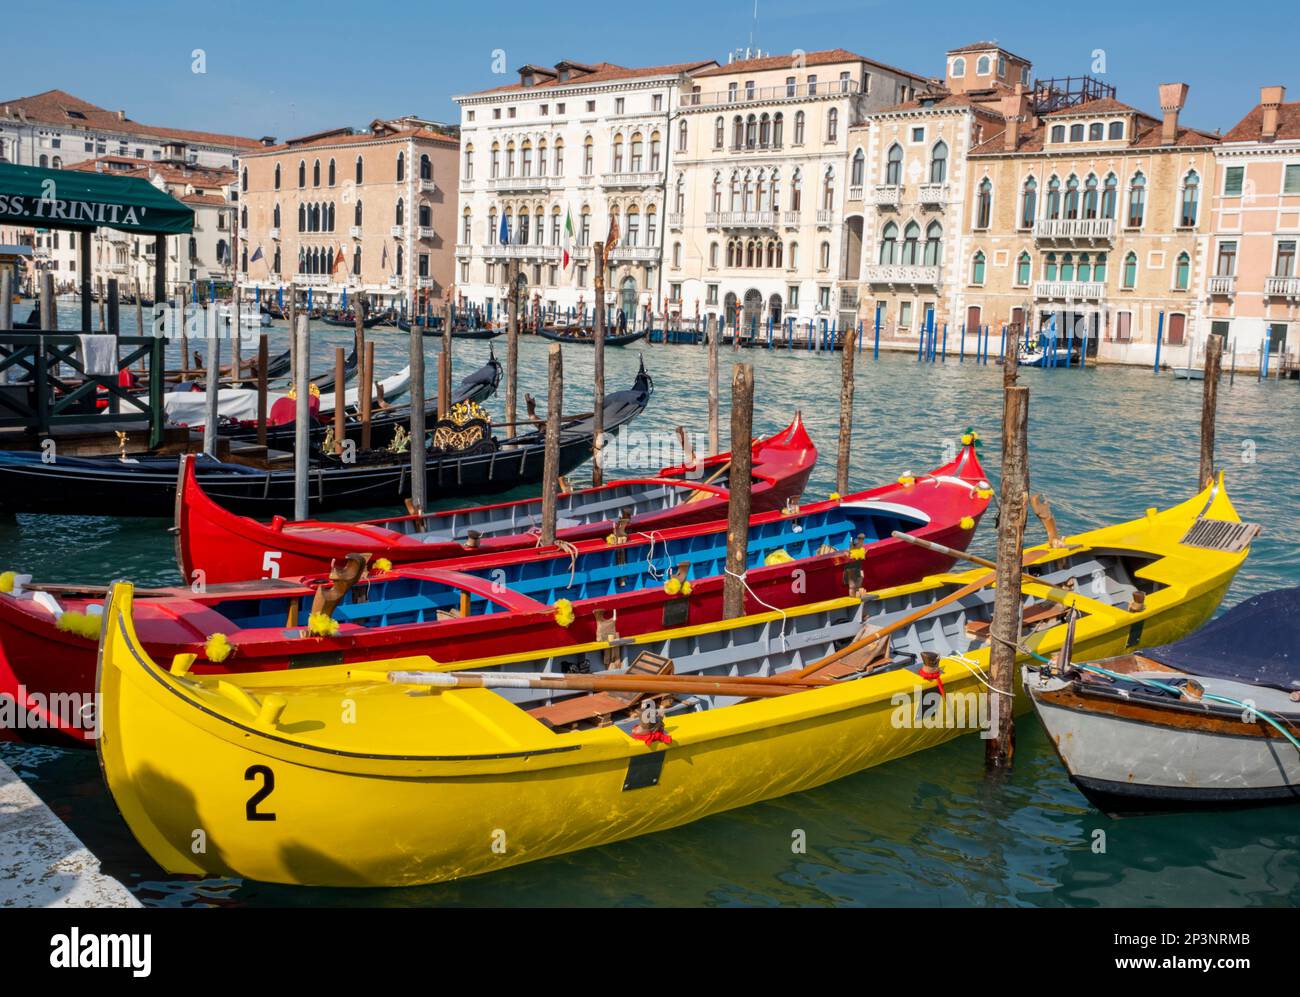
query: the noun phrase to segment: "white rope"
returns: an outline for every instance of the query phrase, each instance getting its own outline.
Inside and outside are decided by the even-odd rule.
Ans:
[[[782,653],[788,652],[785,629],[788,618],[787,612],[783,609],[764,602],[750,587],[746,579],[747,572],[735,573],[724,567],[724,574],[738,578],[751,597],[761,605],[771,611],[779,613],[782,619],[781,630]]]
[[[985,677],[985,673],[981,671],[978,665],[974,660],[957,653],[950,653],[947,657],[960,663],[983,685],[991,692],[1014,698],[1014,694],[993,686]]]
[[[646,558],[647,572],[650,578],[655,581],[661,581],[665,576],[655,566],[653,561],[655,545],[657,541],[656,531],[640,532],[636,535],[644,538],[649,541]],[[672,569],[672,565],[668,562],[664,570],[669,573]],[[664,550],[667,551],[667,543]]]

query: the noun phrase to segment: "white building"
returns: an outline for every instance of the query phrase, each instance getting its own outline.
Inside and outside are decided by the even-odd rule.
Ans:
[[[564,61],[552,67],[524,66],[516,83],[455,98],[461,107],[460,223],[456,247],[456,297],[501,313],[508,261],[519,260],[528,303],[585,311],[593,305],[592,243],[606,239],[611,215],[617,216],[621,236],[611,259],[607,298],[614,317],[621,308],[629,319],[666,295],[661,266],[670,120],[691,74],[717,65],[710,59],[680,64],[638,68]],[[561,264],[566,213],[571,213],[578,247],[573,264],[566,273]],[[500,235],[503,218],[510,233],[510,244],[502,245]]]
[[[664,287],[671,307],[689,321],[698,315],[718,315],[747,331],[793,317],[799,326],[855,320],[862,227],[860,213],[853,231],[845,225],[850,132],[868,113],[910,100],[927,82],[923,77],[841,49],[745,59],[695,72],[673,115]]]

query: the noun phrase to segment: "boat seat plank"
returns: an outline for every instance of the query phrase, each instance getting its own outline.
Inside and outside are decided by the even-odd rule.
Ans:
[[[1029,628],[1052,622],[1066,615],[1068,607],[1057,603],[1043,602],[1024,610],[1022,617],[1022,627]],[[991,620],[975,620],[967,622],[965,630],[968,636],[978,638],[987,638],[991,630]]]
[[[625,711],[634,706],[649,694],[640,692],[614,692],[610,693],[593,693],[567,699],[527,711],[531,716],[552,728],[558,728],[582,722],[600,720]],[[672,659],[647,651],[642,651],[628,669],[627,674],[663,675],[672,674],[674,670]]]

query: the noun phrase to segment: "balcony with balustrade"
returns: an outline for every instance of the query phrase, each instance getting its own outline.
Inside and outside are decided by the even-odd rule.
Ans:
[[[778,212],[770,211],[737,211],[711,212],[706,214],[706,226],[715,229],[771,229],[777,226]]]
[[[330,275],[324,274],[297,273],[293,275],[292,280],[294,284],[302,286],[313,287],[318,287],[327,286],[330,282]]]
[[[278,227],[273,227],[269,229],[269,238],[273,241],[279,241],[281,237],[281,229]]]
[[[832,226],[835,212],[831,209],[819,209],[817,212],[817,226],[820,228],[828,228]]]
[[[645,188],[659,185],[662,181],[662,173],[658,171],[631,171],[629,172],[613,172],[602,174],[600,183],[607,188],[628,189]]]
[[[423,194],[433,194],[437,192],[437,183],[432,179],[421,178],[416,181],[417,192]]]
[[[456,243],[454,250],[455,255],[459,257],[468,257],[472,255],[473,247],[471,243]]]
[[[860,184],[849,185],[847,198],[849,202],[861,202],[863,198],[863,186]]]
[[[1265,285],[1265,296],[1270,297],[1277,297],[1292,300],[1300,300],[1300,277],[1285,275],[1277,275],[1266,278]]]
[[[1106,283],[1096,281],[1076,281],[1045,280],[1034,283],[1034,294],[1037,299],[1068,302],[1099,302],[1106,297]]]
[[[1036,220],[1034,226],[1034,236],[1037,241],[1098,243],[1114,241],[1115,220],[1107,218],[1085,219],[1058,219],[1042,218]]]
[[[802,212],[798,210],[792,210],[783,212],[783,224],[786,229],[796,229],[800,227],[802,219]]]
[[[864,268],[863,278],[865,283],[895,287],[938,287],[941,282],[941,268],[936,265],[878,264],[871,264]]]
[[[867,202],[881,208],[897,208],[902,202],[902,184],[879,184],[868,189],[865,198]]]
[[[547,189],[551,179],[543,176],[499,176],[488,179],[488,189],[499,193],[540,191]]]
[[[420,240],[433,240],[435,237],[435,229],[431,226],[418,226],[416,229],[416,238]]]
[[[618,245],[611,254],[610,258],[613,262],[622,263],[656,264],[659,260],[660,254],[659,248],[654,246],[628,246]]]
[[[787,101],[821,97],[835,97],[859,93],[859,82],[855,80],[828,80],[810,84],[786,84],[764,87],[737,87],[734,91],[730,89],[704,92],[688,92],[681,95],[680,106],[684,108],[714,108]]]
[[[941,183],[923,183],[918,186],[918,202],[923,205],[934,205],[939,206],[947,204],[949,200],[949,188],[947,184]]]
[[[680,212],[670,212],[667,216],[667,222],[670,229],[675,230],[681,230],[683,226],[683,214]]]
[[[390,227],[390,236],[397,238],[402,238],[405,236],[406,228],[404,224],[398,224]]]
[[[362,238],[362,227],[358,225],[349,226],[349,238],[358,239]]]
[[[1207,289],[1210,296],[1231,297],[1235,294],[1235,275],[1215,275],[1208,278]]]

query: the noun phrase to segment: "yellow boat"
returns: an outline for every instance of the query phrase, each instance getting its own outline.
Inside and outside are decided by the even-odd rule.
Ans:
[[[117,583],[106,607],[99,666],[101,767],[118,808],[140,842],[167,871],[309,885],[396,886],[452,880],[685,824],[711,814],[807,789],[987,726],[987,631],[994,597],[988,585],[933,611],[925,608],[985,574],[981,568],[852,598],[638,637],[444,666],[426,657],[241,676],[190,676],[186,656],[162,665],[147,657],[132,630],[130,584]],[[1247,553],[1249,540],[1220,482],[1176,508],[1066,539],[1065,549],[1033,548],[1036,583],[1025,583],[1025,648],[1044,655],[1061,647],[1064,604],[1076,608],[1075,656],[1093,660],[1180,638],[1211,617]],[[922,610],[927,614],[873,649],[871,662],[846,657],[814,687],[777,696],[688,692],[659,697],[662,729],[624,700],[601,694],[566,695],[524,674],[544,673],[556,681],[657,660],[669,659],[676,677],[788,676],[861,635]],[[431,682],[473,680],[477,675],[515,680],[512,688],[440,688]],[[933,678],[938,654],[942,697]]]

